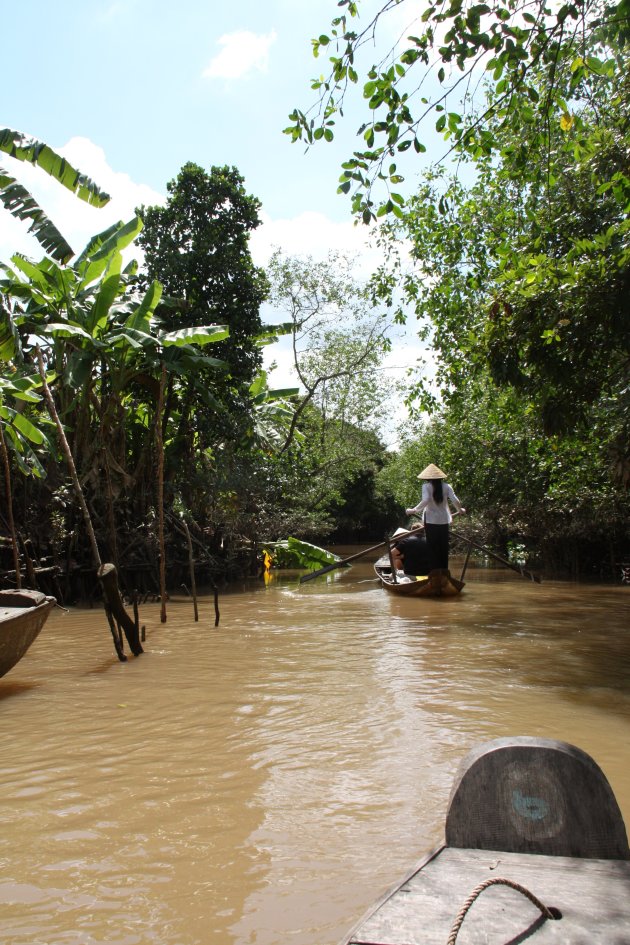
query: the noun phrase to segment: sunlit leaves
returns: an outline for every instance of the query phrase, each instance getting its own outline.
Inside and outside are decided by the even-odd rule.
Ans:
[[[125,328],[128,330],[138,329],[149,333],[151,329],[151,319],[159,302],[162,297],[162,285],[156,280],[152,280],[140,303],[125,321]]]
[[[273,562],[273,566],[281,568],[303,568],[311,570],[316,570],[322,567],[339,561],[340,557],[323,548],[290,536],[287,540],[266,544],[265,548],[271,556]]]
[[[0,295],[0,361],[11,361],[21,350],[21,343],[19,335],[9,309],[4,303]]]
[[[28,413],[30,407],[38,407],[42,399],[37,389],[42,384],[38,375],[34,377],[13,374],[6,377],[0,377],[0,421],[5,442],[9,447],[21,472],[25,475],[33,475],[39,478],[43,478],[45,471],[36,451],[42,446],[47,452],[52,448],[42,428],[41,418],[38,412]],[[12,407],[11,403],[20,402],[19,409]]]
[[[161,343],[164,347],[168,347],[172,346],[181,347],[192,344],[202,346],[224,340],[229,337],[229,328],[226,326],[210,325],[212,326],[199,326],[186,328],[171,332],[161,334],[160,339]]]
[[[583,0],[552,9],[542,0],[537,0],[524,10],[515,0],[491,4],[454,1],[442,6],[428,5],[420,14],[426,30],[419,36],[407,36],[399,48],[365,71],[361,92],[372,119],[359,128],[366,150],[355,151],[338,190],[351,196],[353,213],[368,223],[396,207],[377,185],[392,185],[385,168],[388,157],[398,152],[424,153],[428,138],[427,121],[433,111],[435,132],[449,140],[450,148],[477,162],[497,149],[497,138],[488,130],[490,117],[507,121],[517,112],[521,123],[529,125],[523,149],[545,134],[550,121],[557,121],[566,133],[578,119],[568,105],[570,99],[582,100],[584,83],[609,80],[625,68],[605,44],[612,38],[623,39],[623,0],[605,9],[592,7]],[[400,3],[387,1],[361,32],[350,34],[332,32],[319,37],[318,50],[333,50],[330,74],[313,85],[321,95],[317,106],[307,113],[294,109],[287,132],[294,141],[332,140],[332,121],[343,109],[349,63],[378,33],[381,18]],[[468,91],[477,81],[483,69],[493,84],[485,115],[474,114],[475,95]],[[534,73],[545,76],[546,87],[540,95],[532,78]],[[434,75],[441,90],[429,89]],[[458,87],[462,77],[466,77],[466,86]],[[462,108],[449,107],[461,101]]]
[[[65,263],[73,256],[73,250],[61,233],[39,205],[30,192],[14,177],[0,168],[0,201],[6,210],[18,219],[30,223],[29,230],[35,237],[43,248],[51,257]]]
[[[618,75],[615,82],[591,88],[589,103],[549,128],[547,139],[532,134],[523,148],[532,119],[527,108],[514,109],[511,124],[494,121],[491,128],[499,148],[499,157],[479,161],[477,182],[468,189],[435,173],[408,206],[399,235],[411,241],[415,270],[413,280],[405,283],[406,301],[424,325],[429,324],[437,356],[437,380],[446,401],[455,402],[469,381],[488,371],[498,387],[511,386],[521,393],[549,432],[580,428],[597,398],[627,382],[627,352],[630,336],[627,281],[630,264],[628,212],[630,189],[625,159],[628,137],[625,98],[626,76]],[[419,399],[427,392],[418,388]]]
[[[174,332],[162,331],[155,319],[155,310],[163,293],[159,281],[150,282],[144,294],[132,286],[134,267],[122,267],[122,251],[138,233],[142,223],[137,217],[125,224],[121,223],[92,239],[73,267],[62,268],[49,258],[36,263],[16,254],[12,261],[13,267],[5,266],[0,301],[0,357],[17,365],[21,348],[40,344],[47,358],[60,367],[55,388],[62,402],[88,413],[101,401],[93,421],[106,425],[109,410],[113,416],[126,408],[124,392],[137,376],[146,380],[157,373],[161,361],[166,361],[174,374],[200,376],[202,370],[227,371],[225,362],[202,355],[199,348],[228,338],[228,327],[216,325],[189,327]],[[24,471],[40,469],[24,443],[48,450],[49,445],[36,422],[6,403],[9,396],[39,408],[40,397],[29,380],[22,377],[14,366],[10,382],[4,382],[4,401],[0,418],[16,460]],[[212,398],[207,390],[202,394],[208,403]],[[11,301],[11,307],[2,301],[2,297]]]

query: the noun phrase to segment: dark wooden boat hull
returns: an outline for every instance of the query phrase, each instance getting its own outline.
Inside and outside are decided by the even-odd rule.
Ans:
[[[15,591],[0,591],[0,677],[4,676],[20,661],[39,634],[56,601],[53,597],[49,597],[37,591],[25,590]]]
[[[459,595],[465,583],[452,577],[449,570],[445,569],[432,570],[427,576],[413,577],[407,576],[394,580],[388,557],[384,556],[377,561],[374,566],[375,572],[382,585],[388,592],[402,596],[425,597],[451,597]]]
[[[445,825],[445,843],[430,853],[372,908],[340,945],[445,945],[457,938],[467,945],[526,941],[530,945],[584,945],[585,941],[621,945],[630,943],[630,851],[623,819],[608,781],[592,759],[573,745],[545,739],[505,738],[486,744],[465,759],[452,790]]]

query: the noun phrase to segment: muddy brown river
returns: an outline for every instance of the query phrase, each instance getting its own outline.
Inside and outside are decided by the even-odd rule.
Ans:
[[[200,600],[200,622],[194,623],[191,602],[183,596],[169,601],[167,624],[160,624],[159,604],[142,605],[146,653],[124,665],[117,662],[102,610],[55,611],[25,658],[0,683],[1,742],[0,763],[0,943],[15,945],[334,945],[374,900],[440,839],[452,778],[463,755],[476,744],[498,736],[529,735],[567,740],[590,753],[606,773],[630,826],[630,587],[529,582],[506,570],[468,570],[466,590],[456,599],[423,601],[389,596],[375,581],[370,562],[360,561],[354,567],[299,586],[295,574],[284,573],[267,584],[255,582],[220,597],[221,625],[215,629],[212,598]]]

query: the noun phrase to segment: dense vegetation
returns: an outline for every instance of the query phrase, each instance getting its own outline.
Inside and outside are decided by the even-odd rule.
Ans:
[[[396,49],[364,72],[363,95],[368,107],[359,133],[364,146],[344,163],[339,191],[352,194],[354,210],[367,222],[383,219],[379,239],[386,260],[373,281],[374,296],[389,306],[399,321],[417,316],[420,335],[432,349],[437,372],[414,377],[407,399],[417,420],[407,427],[401,451],[379,479],[405,501],[417,500],[411,472],[434,460],[450,472],[467,506],[491,541],[535,555],[547,567],[570,573],[607,573],[630,553],[630,258],[628,214],[630,207],[628,41],[630,37],[629,4],[569,3],[554,10],[542,3],[469,4],[456,0],[441,6],[425,5],[411,35]],[[315,113],[293,112],[292,139],[330,140],[353,85],[360,85],[358,66],[364,45],[385,30],[387,15],[406,0],[385,3],[361,31],[351,28],[364,4],[342,1],[345,11],[314,44],[315,54],[334,48],[329,77],[313,82],[320,96]],[[426,168],[418,191],[402,196],[403,166],[426,149],[431,117],[453,160]]]
[[[260,571],[260,548],[288,535],[324,538],[334,532],[349,538],[372,528],[376,474],[386,460],[375,426],[373,373],[386,346],[381,333],[363,315],[371,308],[366,289],[353,280],[350,263],[338,258],[327,265],[275,256],[267,275],[253,265],[247,237],[258,224],[259,201],[247,194],[236,168],[203,169],[188,163],[169,186],[166,206],[140,208],[136,217],[94,237],[78,256],[62,241],[63,261],[54,247],[39,263],[18,255],[2,265],[0,353],[4,366],[0,383],[0,441],[4,510],[0,513],[6,580],[15,582],[18,553],[30,583],[39,582],[66,601],[94,593],[95,561],[114,562],[124,587],[157,592],[163,578],[170,587],[189,581],[190,545],[200,581]],[[261,365],[261,347],[284,333],[289,337],[303,389],[272,391]],[[263,326],[259,309],[268,296],[288,319],[283,326]],[[145,252],[142,269],[131,257],[136,241]],[[42,396],[48,387],[53,406]]]
[[[191,547],[200,582],[260,570],[260,549],[290,535],[318,542],[380,539],[418,496],[417,471],[431,461],[447,470],[480,538],[556,572],[605,575],[630,554],[630,328],[628,3],[570,3],[552,11],[540,0],[486,4],[453,1],[438,7],[423,5],[420,24],[402,46],[365,71],[363,144],[343,166],[339,190],[351,194],[355,213],[374,228],[384,262],[367,287],[358,281],[347,258],[299,259],[276,254],[264,272],[253,264],[247,239],[259,224],[260,206],[235,168],[185,165],[169,185],[165,206],[139,208],[135,218],[98,235],[77,255],[13,175],[0,171],[0,197],[6,210],[28,221],[47,254],[39,262],[17,255],[2,264],[0,283],[0,475],[4,500],[0,515],[6,581],[14,580],[18,564],[66,601],[92,591],[95,554],[76,493],[81,492],[102,559],[116,563],[124,587],[156,591],[163,576],[171,587],[187,583]],[[321,96],[315,118],[296,109],[288,134],[311,142],[331,140],[346,97],[359,81],[362,48],[408,0],[388,0],[360,33],[350,28],[362,4],[343,0],[331,31],[314,41],[315,54],[333,48],[330,75],[313,83]],[[411,376],[405,394],[411,414],[396,454],[387,453],[381,438],[382,407],[400,395],[380,373],[391,324],[414,318],[436,370]],[[0,151],[35,164],[85,199],[101,205],[108,197],[41,143],[7,130],[0,132]],[[262,366],[261,346],[280,340],[290,352],[300,387],[274,391]],[[430,141],[425,123],[433,116],[432,133],[446,140],[449,158],[416,168]],[[422,174],[419,186],[403,194],[403,162]],[[270,302],[282,324],[265,326],[260,310]],[[133,261],[135,243],[142,249],[142,265]]]

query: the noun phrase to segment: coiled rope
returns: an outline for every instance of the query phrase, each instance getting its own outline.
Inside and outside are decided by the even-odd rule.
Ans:
[[[454,922],[446,945],[454,945],[461,926],[467,913],[476,899],[484,890],[493,885],[504,885],[514,889],[519,892],[531,901],[541,912],[546,919],[555,919],[556,915],[530,891],[526,888],[518,883],[504,878],[496,877],[485,881],[475,888],[461,908]]]

